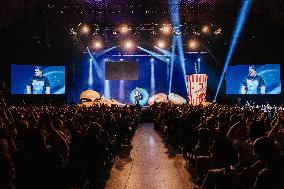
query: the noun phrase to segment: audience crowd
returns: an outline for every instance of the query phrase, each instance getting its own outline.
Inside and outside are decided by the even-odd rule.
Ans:
[[[139,107],[124,107],[94,106],[90,107],[68,106],[7,106],[3,98],[0,103],[0,189],[72,189],[97,189],[104,188],[117,153],[122,150],[123,146],[129,145],[134,132],[135,128],[139,121],[141,112]]]
[[[193,173],[195,181],[199,189],[279,189],[284,188],[284,131],[283,127],[284,119],[284,112],[283,107],[253,106],[248,104],[245,106],[235,106],[212,104],[208,106],[192,106],[188,105],[176,106],[169,103],[151,105],[151,111],[154,117],[154,128],[163,135],[167,143],[182,151],[184,156],[187,161],[189,171]]]
[[[90,107],[70,106],[7,106],[3,98],[0,102],[0,189],[58,189],[97,189],[104,188],[117,153],[126,145],[130,144],[135,129],[141,117],[141,108],[137,106],[112,107],[100,105]],[[187,105],[177,106],[170,103],[159,103],[151,106],[150,111],[153,116],[154,128],[163,135],[167,143],[182,151],[185,159],[199,189],[277,189],[284,188],[284,107],[255,106],[247,104],[246,106],[237,106],[213,104],[206,106],[193,106]]]

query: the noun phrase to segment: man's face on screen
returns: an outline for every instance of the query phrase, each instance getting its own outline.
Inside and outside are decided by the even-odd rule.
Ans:
[[[252,68],[249,68],[249,75],[252,76],[256,76],[256,70]]]
[[[35,69],[35,76],[41,77],[42,75],[42,71],[39,69]]]

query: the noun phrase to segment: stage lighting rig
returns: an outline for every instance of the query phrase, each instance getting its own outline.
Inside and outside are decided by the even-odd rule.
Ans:
[[[119,32],[122,34],[128,34],[131,29],[125,24],[121,25],[119,28]]]
[[[210,33],[210,27],[208,25],[204,25],[206,26],[203,26],[201,30],[203,32],[201,33],[208,34]]]
[[[134,49],[135,45],[133,41],[131,40],[125,40],[123,44],[123,48],[126,50],[130,51]]]
[[[83,25],[81,28],[81,32],[84,34],[89,34],[91,30],[89,26],[87,25]]]
[[[158,40],[157,42],[157,46],[160,48],[165,48],[166,46],[166,42],[163,40]]]
[[[163,26],[159,29],[163,32],[162,33],[167,35],[171,34],[172,30],[171,26],[169,25],[171,24],[163,24]]]

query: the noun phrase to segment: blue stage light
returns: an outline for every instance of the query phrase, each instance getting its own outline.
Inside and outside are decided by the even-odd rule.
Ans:
[[[89,55],[92,60],[96,73],[97,76],[101,79],[103,79],[103,74],[101,73],[103,73],[101,68],[99,66],[96,60],[92,54],[88,46],[87,48],[87,52],[88,50]]]
[[[110,91],[110,81],[109,80],[105,80],[104,83],[104,94],[105,98],[110,99],[111,98]]]
[[[147,53],[160,60],[166,63],[167,63],[166,59],[159,54],[156,53],[152,51],[146,49],[139,46],[138,45],[138,49],[139,49]]]
[[[237,18],[237,19],[234,30],[231,40],[228,53],[226,58],[222,74],[219,82],[215,96],[214,101],[216,101],[217,97],[223,81],[226,71],[233,55],[233,54],[238,42],[244,27],[249,15],[251,8],[253,4],[253,0],[243,0],[239,14]]]
[[[169,6],[172,23],[172,24],[174,28],[174,34],[175,32],[174,38],[176,38],[178,49],[180,61],[180,63],[184,79],[184,83],[186,90],[188,90],[187,86],[186,75],[185,61],[184,54],[183,43],[181,30],[180,25],[180,16],[179,12],[180,0],[170,0],[169,2]]]
[[[92,89],[93,85],[93,68],[92,63],[93,65],[92,60],[93,59],[89,59],[89,69],[88,84],[88,89]]]
[[[116,48],[118,47],[115,46],[113,47],[111,47],[102,51],[99,52],[94,55],[95,57],[96,58],[97,58],[103,55]]]
[[[124,92],[124,80],[120,80],[119,83],[119,100],[120,102],[124,100],[125,97]]]
[[[169,94],[171,93],[172,85],[173,72],[175,57],[175,49],[176,43],[176,39],[175,37],[173,38],[172,49],[171,55],[170,70],[169,81],[169,85],[168,94]]]
[[[154,60],[152,57],[151,62],[151,96],[155,94],[155,69]]]

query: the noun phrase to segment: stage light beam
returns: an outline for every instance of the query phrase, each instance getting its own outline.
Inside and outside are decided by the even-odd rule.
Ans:
[[[155,71],[154,58],[153,58],[149,61],[151,61],[151,96],[155,94]]]
[[[124,94],[125,94],[124,91],[124,80],[120,80],[119,83],[119,100],[122,101],[123,101],[125,97]]]
[[[105,98],[110,99],[111,98],[110,93],[110,81],[109,80],[105,80],[104,83],[104,94]]]
[[[94,55],[96,58],[97,58],[103,55],[116,48],[118,47],[114,46],[112,47],[111,47],[102,51],[99,52]]]
[[[88,50],[89,55],[92,60],[93,65],[94,65],[97,76],[102,79],[103,78],[102,73],[103,73],[102,70],[98,64],[92,53],[89,48],[88,46],[87,48],[87,52]]]
[[[93,85],[93,68],[92,64],[93,66],[92,59],[89,59],[89,69],[88,84],[88,88],[91,89],[92,89]]]
[[[172,53],[171,51],[172,55],[170,64],[169,83],[168,94],[169,94],[171,93],[172,85],[173,71],[175,58],[174,54],[175,56],[176,43],[176,39],[175,37],[173,38]]]
[[[243,2],[240,9],[232,36],[231,41],[227,55],[226,59],[225,60],[223,71],[221,76],[220,79],[215,96],[214,101],[216,101],[226,72],[229,65],[235,49],[237,45],[242,32],[249,15],[251,8],[253,4],[253,0],[243,0]]]
[[[188,90],[186,78],[186,72],[185,61],[184,52],[182,35],[180,17],[180,0],[170,0],[168,5],[169,5],[170,14],[172,23],[174,30],[173,32],[175,33],[174,37],[176,38],[176,41],[178,49],[180,63],[183,75],[184,83],[187,93],[188,91]]]
[[[139,49],[147,53],[160,60],[165,63],[168,63],[164,57],[159,54],[156,53],[152,51],[146,49],[139,46],[138,45],[138,49]]]

